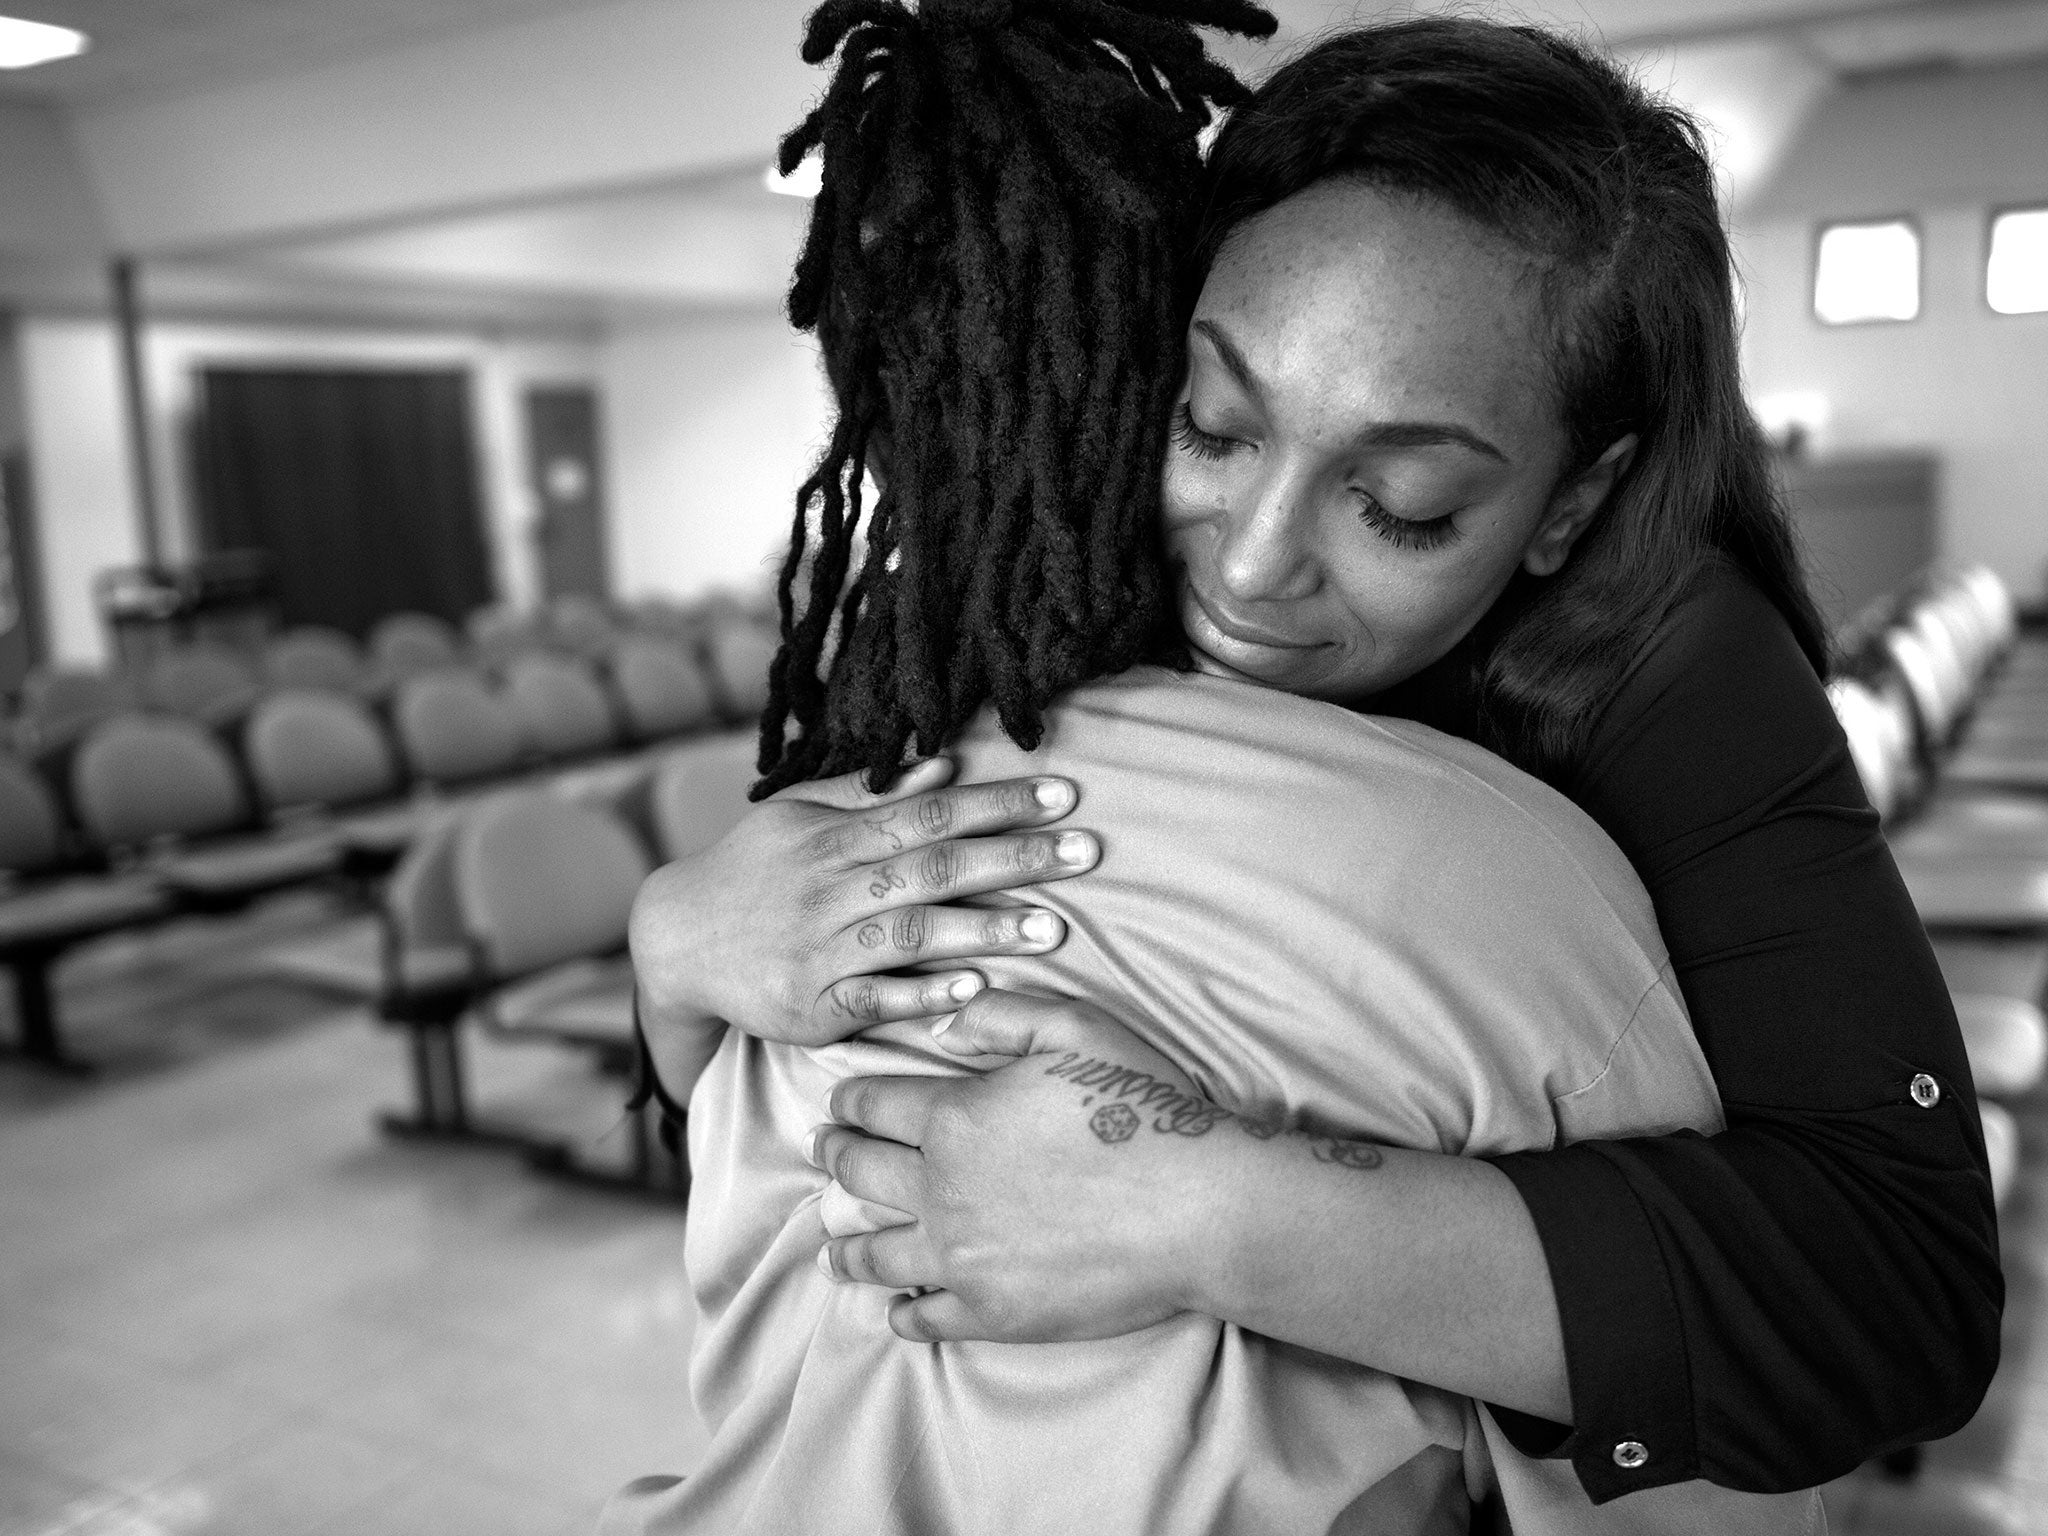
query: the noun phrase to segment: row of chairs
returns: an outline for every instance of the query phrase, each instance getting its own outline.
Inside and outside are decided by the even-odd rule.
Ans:
[[[594,1165],[559,1136],[479,1115],[469,1098],[464,1031],[479,1030],[498,1040],[566,1047],[588,1054],[609,1074],[627,1076],[636,1060],[634,982],[625,947],[635,893],[656,862],[695,854],[722,836],[746,812],[756,741],[749,731],[699,738],[644,760],[634,774],[511,791],[478,798],[417,843],[401,861],[382,893],[380,1017],[407,1034],[415,1103],[409,1114],[386,1113],[380,1121],[388,1134],[510,1146],[547,1171],[675,1195],[687,1192],[687,1173],[679,1150],[664,1153],[646,1115],[631,1120],[631,1161],[623,1172]]]
[[[73,1065],[61,1042],[47,975],[56,960],[78,943],[189,911],[228,912],[286,886],[346,876],[358,881],[386,870],[466,794],[533,775],[618,761],[630,777],[633,753],[732,721],[722,714],[687,655],[670,642],[642,636],[619,646],[603,678],[584,662],[549,652],[520,657],[507,668],[502,683],[465,667],[415,672],[380,704],[340,691],[295,688],[266,694],[235,727],[221,731],[181,716],[128,709],[98,721],[68,751],[31,760],[0,752],[0,930],[0,959],[15,975],[21,1050],[50,1066]],[[760,689],[732,689],[744,705],[758,706]]]
[[[2010,595],[1992,571],[1975,568],[1925,580],[1862,623],[1829,690],[1856,764],[1951,989],[1980,1100],[1995,1192],[2003,1202],[2019,1159],[2015,1124],[2004,1103],[2034,1090],[2048,1071],[2048,696],[2048,638],[2020,634]]]
[[[528,626],[519,645],[471,643],[443,620],[417,612],[389,615],[374,628],[365,646],[337,630],[305,625],[272,638],[250,655],[213,643],[196,643],[167,650],[133,671],[105,673],[79,669],[40,669],[26,678],[9,734],[17,751],[40,758],[64,751],[96,723],[121,710],[143,707],[181,715],[217,728],[234,726],[268,692],[296,688],[340,692],[386,700],[409,678],[464,666],[498,676],[523,663],[565,659],[591,666],[611,681],[625,709],[679,707],[655,700],[673,687],[672,674],[687,670],[696,711],[736,718],[759,712],[777,637],[772,625],[730,603],[678,611],[680,622],[651,609],[638,624],[613,620],[592,599],[547,610],[562,617]],[[494,609],[473,616],[472,629],[488,632]]]

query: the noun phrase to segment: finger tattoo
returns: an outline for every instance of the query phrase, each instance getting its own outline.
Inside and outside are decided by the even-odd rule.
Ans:
[[[864,825],[886,841],[892,851],[901,851],[904,846],[903,837],[893,829],[892,824],[896,819],[896,813],[893,809],[874,816],[862,818]]]
[[[872,949],[882,946],[887,939],[886,929],[878,922],[867,922],[857,932],[858,942],[864,947]]]
[[[908,881],[891,864],[880,868],[869,887],[871,895],[879,899],[887,896],[891,890],[903,889],[907,887]]]

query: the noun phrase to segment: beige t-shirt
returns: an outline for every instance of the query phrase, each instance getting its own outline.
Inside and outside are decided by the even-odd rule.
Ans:
[[[1224,1106],[1293,1127],[1449,1153],[1486,1154],[1586,1138],[1721,1125],[1718,1098],[1679,999],[1647,896],[1620,851],[1569,801],[1470,742],[1219,678],[1142,670],[1080,689],[1051,712],[1042,748],[1026,755],[983,718],[956,747],[963,781],[1059,772],[1083,787],[1075,824],[1098,832],[1105,855],[1088,877],[1031,891],[1068,922],[1067,941],[1049,956],[981,962],[992,984],[1087,998],[1119,1017]],[[1498,1479],[1519,1532],[1812,1530],[1817,1499],[1760,1499],[1694,1484],[1591,1507],[1567,1465],[1521,1459],[1470,1401],[1189,1314],[1123,1338],[1063,1345],[907,1344],[888,1330],[885,1291],[827,1281],[816,1268],[828,1181],[800,1153],[835,1081],[853,1075],[963,1072],[917,1026],[890,1026],[814,1051],[728,1034],[689,1104],[693,1183],[685,1259],[701,1313],[690,1382],[712,1437],[706,1461],[685,1480],[644,1480],[613,1500],[603,1530],[774,1536],[870,1533],[1427,1533],[1465,1529],[1467,1495]]]

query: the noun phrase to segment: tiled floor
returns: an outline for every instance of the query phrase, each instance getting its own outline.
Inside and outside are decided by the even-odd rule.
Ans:
[[[587,1536],[605,1493],[636,1474],[688,1470],[702,1442],[683,1384],[692,1313],[682,1279],[680,1210],[540,1179],[503,1153],[384,1141],[369,1128],[374,1108],[404,1099],[400,1044],[356,1011],[333,1007],[284,1036],[124,1081],[34,1087],[0,1063],[0,1536]],[[1921,1477],[1906,1485],[1862,1473],[1828,1490],[1834,1531],[1852,1536],[2048,1536],[2048,1348],[2040,1296],[2048,1276],[2048,1100],[2017,1107],[2027,1159],[2004,1224],[2010,1294],[2005,1365],[1984,1410],[1966,1431],[1930,1449]],[[589,1139],[618,1134],[618,1091],[574,1059],[529,1049],[478,1053],[478,1099]],[[141,1006],[134,971],[102,960],[73,980],[68,1001],[86,1012]]]
[[[683,1383],[692,1314],[680,1273],[680,1210],[540,1180],[503,1154],[382,1141],[369,1128],[371,1110],[401,1097],[398,1042],[353,1014],[279,1041],[0,1122],[0,1534],[89,1536],[587,1534],[605,1494],[638,1473],[688,1468],[701,1437]],[[544,1052],[505,1052],[480,1064],[480,1092],[494,1100],[578,1106],[585,1131],[616,1120],[617,1089]]]

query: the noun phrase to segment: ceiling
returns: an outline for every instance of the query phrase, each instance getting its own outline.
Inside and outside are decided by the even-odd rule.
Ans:
[[[336,294],[352,310],[440,303],[453,315],[499,306],[552,322],[594,323],[651,310],[770,304],[780,296],[806,207],[761,191],[756,164],[660,184],[594,189],[516,206],[461,209],[385,227],[243,249],[212,261],[152,264],[159,299],[188,288],[201,308],[239,284],[269,296],[298,294],[315,305]],[[1719,128],[1736,181],[1763,177],[1816,98],[1839,82],[1892,71],[1990,64],[2048,57],[2048,0],[1513,0],[1496,10],[1581,31],[1632,57]],[[83,112],[373,57],[423,41],[590,9],[597,20],[608,0],[0,0],[0,10],[80,27],[95,38],[86,55],[0,78],[0,100],[33,100]],[[1283,24],[1275,46],[1223,50],[1242,70],[1256,75],[1287,47],[1329,28],[1397,9],[1391,0],[1266,0]],[[754,0],[672,0],[748,7]]]
[[[272,76],[379,54],[424,40],[599,6],[604,0],[0,0],[0,11],[23,18],[69,26],[85,32],[92,41],[85,54],[23,71],[0,73],[0,100],[50,102],[70,106],[94,106],[177,95],[236,80]]]
[[[7,13],[80,28],[94,40],[84,55],[0,77],[0,100],[33,100],[86,108],[177,95],[233,81],[274,76],[388,52],[419,41],[581,10],[601,10],[607,0],[0,0]],[[1856,71],[1947,57],[1966,62],[2048,52],[2048,0],[1614,0],[1520,0],[1512,12],[1589,30],[1614,45],[1772,32],[1795,40],[1831,66]],[[1372,0],[1267,0],[1282,22],[1281,43],[1397,7]]]

